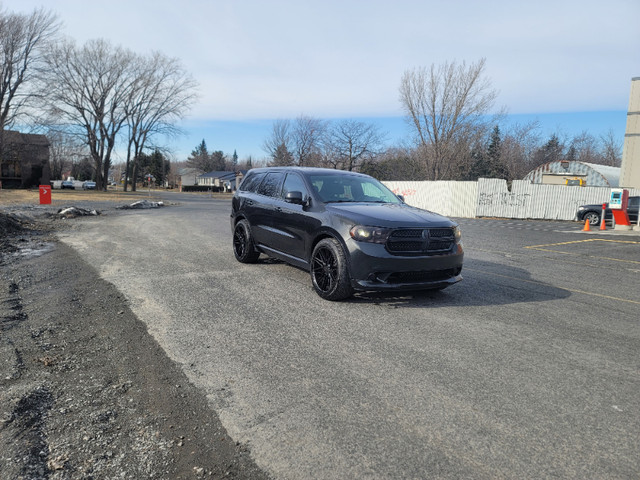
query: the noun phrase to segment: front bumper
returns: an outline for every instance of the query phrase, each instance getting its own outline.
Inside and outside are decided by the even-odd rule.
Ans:
[[[363,243],[349,240],[351,284],[355,290],[379,291],[433,289],[440,289],[454,284],[462,280],[461,273],[464,255],[462,245],[457,243],[455,252],[443,255],[417,256],[408,256],[392,255],[385,249],[384,245]]]

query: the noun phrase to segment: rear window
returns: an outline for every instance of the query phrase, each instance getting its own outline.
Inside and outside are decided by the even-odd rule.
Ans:
[[[257,188],[260,184],[261,181],[265,174],[263,173],[249,173],[242,182],[239,187],[240,191],[252,192],[255,193]]]
[[[279,196],[280,191],[282,183],[284,179],[284,173],[280,172],[270,172],[272,173],[267,173],[266,178],[262,182],[258,188],[257,193],[263,195],[273,197]]]

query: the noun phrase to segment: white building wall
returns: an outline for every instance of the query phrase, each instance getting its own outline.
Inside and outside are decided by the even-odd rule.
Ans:
[[[475,217],[478,194],[478,182],[457,182],[453,181],[417,182],[388,181],[383,183],[395,193],[403,195],[407,204],[447,216],[456,217]]]
[[[524,219],[573,220],[579,205],[609,202],[611,188],[601,187],[587,187],[532,184],[527,181],[519,180],[512,182],[511,191],[507,187],[507,181],[498,179],[481,179],[477,182],[382,182],[397,194],[403,195],[407,204],[435,212],[446,216],[467,218],[480,217],[490,217]],[[640,189],[629,189],[629,196],[640,196]]]
[[[640,77],[635,77],[632,81],[625,136],[622,161],[620,186],[625,187],[629,187],[640,188]]]

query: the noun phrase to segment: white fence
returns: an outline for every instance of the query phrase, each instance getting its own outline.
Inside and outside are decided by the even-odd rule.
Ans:
[[[476,182],[435,181],[431,182],[402,182],[394,181],[384,182],[394,193],[403,195],[406,202],[410,205],[429,210],[451,217],[492,217],[526,219],[574,220],[578,206],[585,204],[600,204],[609,201],[611,189],[603,187],[587,187],[533,184],[527,181],[517,180],[512,183],[511,191],[507,187],[507,181],[498,179],[480,179]],[[629,189],[629,195],[640,195],[640,189]]]

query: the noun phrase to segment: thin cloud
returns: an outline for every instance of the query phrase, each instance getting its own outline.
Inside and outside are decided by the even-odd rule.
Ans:
[[[640,16],[640,3],[635,0],[601,1],[480,2],[470,1],[329,1],[317,2],[244,0],[240,1],[132,1],[88,2],[81,0],[48,1],[43,7],[56,11],[65,24],[65,34],[81,42],[98,36],[139,52],[158,50],[181,59],[200,83],[202,98],[194,113],[199,118],[224,119],[274,118],[305,113],[321,117],[360,116],[392,116],[400,114],[397,89],[404,70],[450,60],[470,61],[487,58],[487,73],[500,93],[499,102],[513,112],[551,112],[624,109],[628,102],[629,80],[640,73],[640,33],[635,24]],[[28,12],[44,2],[35,0],[4,0],[5,9]]]

